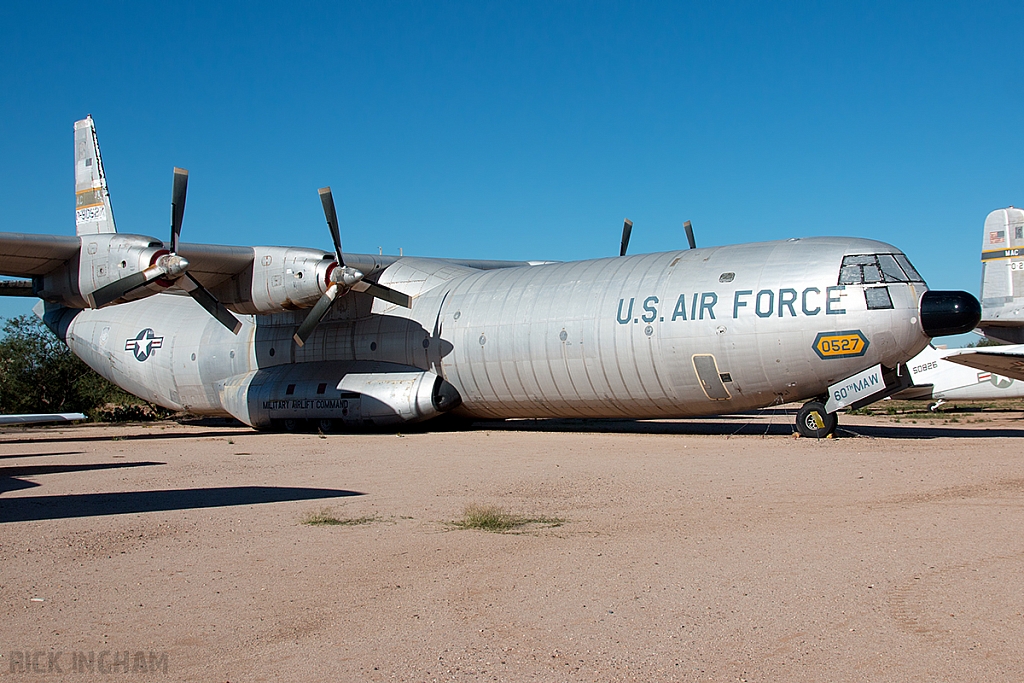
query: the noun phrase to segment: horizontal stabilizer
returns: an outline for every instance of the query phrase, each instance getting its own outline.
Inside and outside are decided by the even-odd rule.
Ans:
[[[1001,319],[996,321],[984,320],[979,323],[978,330],[988,338],[1011,345],[1024,344],[1024,320]]]
[[[987,347],[976,349],[965,349],[961,352],[945,356],[944,360],[1017,380],[1024,380],[1024,345],[1014,345],[999,347]]]

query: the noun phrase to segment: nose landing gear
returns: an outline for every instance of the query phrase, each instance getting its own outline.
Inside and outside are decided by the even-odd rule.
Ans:
[[[811,438],[825,438],[834,434],[838,424],[837,414],[826,412],[824,404],[820,401],[810,401],[801,407],[796,416],[796,427],[800,436]]]

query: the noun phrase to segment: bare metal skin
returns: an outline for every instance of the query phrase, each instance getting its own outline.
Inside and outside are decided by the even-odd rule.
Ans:
[[[77,237],[0,234],[0,274],[32,278],[32,291],[45,301],[44,319],[87,364],[124,389],[166,407],[213,415],[232,415],[252,427],[294,427],[300,420],[327,429],[422,420],[450,411],[469,417],[576,417],[665,418],[730,413],[796,400],[823,400],[831,385],[879,365],[892,372],[927,346],[930,337],[962,323],[962,292],[928,300],[927,287],[897,248],[881,242],[851,238],[807,238],[563,263],[476,261],[343,254],[331,188],[319,190],[336,251],[286,247],[236,247],[179,243],[189,172],[175,168],[170,242],[116,232],[91,118],[76,124]],[[805,419],[812,430],[825,408]]]

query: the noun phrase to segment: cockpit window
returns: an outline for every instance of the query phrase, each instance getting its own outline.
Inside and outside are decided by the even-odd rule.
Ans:
[[[885,282],[895,282],[906,281],[907,276],[897,262],[893,254],[879,254],[878,260],[881,270],[885,277]]]
[[[924,282],[920,276],[903,254],[870,254],[846,256],[843,260],[838,284],[843,285],[870,284],[898,282]]]
[[[923,279],[909,261],[905,255],[901,254],[893,255],[906,274],[910,277],[910,281],[917,282],[923,282]]]

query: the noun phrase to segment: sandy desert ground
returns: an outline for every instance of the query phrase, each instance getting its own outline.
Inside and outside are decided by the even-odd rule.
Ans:
[[[791,415],[783,412],[678,422],[518,422],[477,424],[472,430],[326,436],[259,433],[215,423],[12,429],[0,435],[0,680],[400,681],[700,681],[1017,681],[1024,667],[1024,419],[1010,412],[916,421],[883,416],[844,416],[845,438],[820,441],[792,438]],[[539,521],[505,534],[454,527],[469,505],[494,506]],[[310,525],[302,521],[317,512],[352,524]]]

